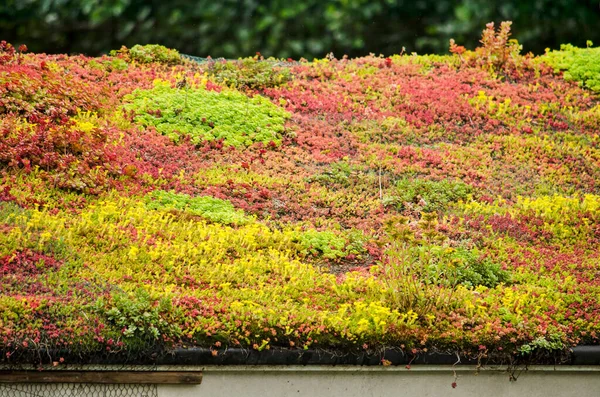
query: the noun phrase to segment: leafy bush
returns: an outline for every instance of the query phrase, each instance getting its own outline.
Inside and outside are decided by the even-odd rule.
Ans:
[[[237,210],[231,202],[208,196],[196,197],[191,197],[188,195],[162,191],[154,191],[146,198],[146,206],[148,209],[161,210],[174,210],[179,211],[196,216],[200,216],[216,223],[229,224],[234,224],[238,225],[247,223],[251,221],[250,217],[246,216],[242,210]]]
[[[582,86],[596,92],[600,92],[600,47],[590,48],[579,48],[569,44],[561,45],[560,51],[547,51],[542,58],[543,61],[554,68],[555,72],[564,71],[564,79],[571,81],[577,81]]]
[[[502,71],[507,72],[517,69],[522,62],[523,57],[520,54],[522,47],[516,39],[510,39],[512,21],[503,21],[496,32],[493,22],[488,23],[482,33],[481,46],[476,48],[474,52],[466,51],[465,47],[456,45],[454,39],[450,39],[450,52],[459,55],[466,65],[473,66],[477,66],[494,72],[498,72]]]
[[[435,181],[419,179],[402,179],[397,182],[396,189],[398,195],[387,199],[387,202],[395,205],[399,210],[403,210],[409,206],[415,210],[428,212],[444,210],[450,204],[461,200],[465,200],[472,191],[471,187],[461,182],[453,182],[445,180],[441,181]]]
[[[284,84],[292,78],[289,68],[277,66],[278,60],[271,58],[265,60],[258,56],[245,58],[234,61],[220,61],[211,63],[208,73],[213,76],[217,82],[237,88],[246,88],[257,89],[275,87]]]
[[[136,111],[135,121],[143,126],[154,126],[161,133],[169,137],[176,142],[187,135],[192,143],[198,144],[206,140],[222,139],[225,144],[238,147],[251,145],[256,142],[268,143],[272,141],[278,143],[284,128],[284,122],[289,117],[288,113],[261,96],[248,97],[236,91],[215,92],[202,89],[180,89],[172,88],[167,84],[158,81],[152,90],[137,90],[125,99],[129,102],[124,108]]]
[[[155,44],[149,44],[147,45],[136,45],[129,49],[124,46],[119,50],[112,50],[110,53],[111,56],[117,56],[129,62],[134,61],[144,64],[149,63],[161,63],[169,65],[181,64],[181,58],[178,51],[174,49],[170,49],[164,46]]]

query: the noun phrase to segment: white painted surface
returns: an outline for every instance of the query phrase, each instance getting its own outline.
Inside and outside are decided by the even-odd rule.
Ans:
[[[420,397],[441,396],[482,397],[486,396],[501,397],[548,397],[553,396],[600,397],[600,368],[592,367],[537,367],[515,374],[517,381],[510,381],[506,369],[493,370],[489,369],[477,372],[475,368],[457,367],[457,388],[452,388],[454,374],[451,368],[434,366],[423,368],[415,367],[409,370],[403,368],[365,367],[279,367],[265,368],[205,367],[203,374],[203,381],[201,385],[191,386],[158,386],[158,397],[226,397],[252,396],[271,397],[293,396],[302,397],[338,396],[351,397],[400,396]]]
[[[353,397],[389,396],[400,397],[460,396],[465,397],[549,397],[553,396],[568,397],[600,397],[600,366],[534,366],[527,369],[522,368],[514,372],[518,381],[511,381],[506,368],[484,368],[477,371],[476,367],[460,366],[413,366],[409,371],[403,367],[373,367],[341,366],[337,367],[301,366],[227,366],[221,367],[203,366],[166,366],[154,367],[132,366],[128,370],[183,370],[204,371],[201,385],[165,385],[137,387],[133,385],[67,385],[54,384],[38,385],[21,385],[17,388],[10,388],[9,384],[0,385],[0,397],[27,397],[36,396],[77,397],[116,396],[139,397],[240,397],[250,396],[271,397],[295,396],[300,397],[330,397],[334,396]],[[126,368],[103,366],[101,370],[116,371]],[[92,366],[80,366],[80,370],[100,369]],[[457,375],[457,388],[451,387]]]

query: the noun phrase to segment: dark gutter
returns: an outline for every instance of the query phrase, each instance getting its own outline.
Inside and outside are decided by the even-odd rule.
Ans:
[[[275,349],[259,351],[235,348],[224,350],[217,350],[217,355],[210,349],[202,348],[178,349],[157,358],[156,364],[165,365],[334,365],[379,366],[385,359],[389,365],[504,365],[517,362],[524,364],[535,365],[600,365],[600,346],[579,346],[571,349],[570,353],[531,357],[513,357],[511,361],[508,356],[495,356],[478,358],[474,357],[459,356],[455,353],[421,353],[416,355],[408,354],[400,350],[387,349],[379,353],[344,353],[337,351]]]
[[[343,353],[339,351],[274,349],[260,351],[235,348],[216,351],[216,357],[211,349],[202,348],[179,349],[156,358],[156,364],[161,365],[306,365],[341,365],[374,366],[382,365],[384,359],[388,365],[502,365],[518,363],[532,365],[600,365],[600,346],[580,346],[572,348],[568,353],[563,352],[532,357],[515,357],[505,356],[475,357],[459,356],[455,353],[421,353],[416,355],[408,354],[400,350],[388,349],[378,353]]]
[[[0,356],[0,364],[6,365],[35,364],[50,364],[61,356],[66,364],[129,365],[167,365],[184,366],[221,365],[225,366],[258,365],[284,366],[299,365],[309,366],[314,365],[328,366],[345,365],[356,366],[403,365],[520,365],[600,365],[600,346],[579,346],[566,351],[542,352],[533,356],[512,356],[508,354],[491,354],[479,357],[435,352],[421,353],[414,355],[398,349],[386,349],[380,352],[344,352],[339,350],[297,349],[274,348],[261,351],[251,349],[231,348],[217,350],[208,348],[181,348],[150,352],[112,353],[81,355],[67,351],[47,351],[23,352],[17,357],[13,356],[9,360]]]
[[[572,365],[600,365],[600,346],[578,346],[573,348],[572,349]]]
[[[210,349],[199,348],[180,349],[157,359],[156,363],[160,365],[299,365],[344,365],[373,366],[382,365],[382,361],[386,360],[392,365],[424,364],[439,365],[451,365],[457,362],[457,356],[448,354],[434,354],[408,355],[398,350],[386,350],[378,354],[358,353],[346,353],[331,351],[275,349],[259,351],[241,349],[237,348],[218,351],[215,357]],[[476,364],[476,360],[461,358],[461,364]]]

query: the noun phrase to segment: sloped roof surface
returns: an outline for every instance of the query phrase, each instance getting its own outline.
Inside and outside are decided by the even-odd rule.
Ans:
[[[162,47],[133,47],[99,58],[29,54],[4,44],[0,53],[0,343],[3,360],[49,360],[61,363],[61,350],[84,356],[124,353],[133,355],[165,348],[205,347],[217,354],[225,348],[266,349],[327,349],[369,353],[389,346],[411,354],[429,351],[457,351],[497,357],[566,350],[573,345],[598,344],[600,277],[600,107],[596,90],[575,72],[562,74],[580,50],[566,49],[537,58],[521,56],[514,45],[488,31],[487,45],[473,52],[454,45],[450,56],[397,55],[387,58],[327,59],[283,65],[257,57],[236,61],[191,62]],[[42,350],[55,352],[48,358],[31,353]]]

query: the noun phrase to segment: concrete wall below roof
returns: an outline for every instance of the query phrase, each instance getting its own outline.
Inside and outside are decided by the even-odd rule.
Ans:
[[[194,386],[158,386],[158,397],[226,397],[253,396],[270,397],[293,396],[301,397],[338,396],[350,397],[401,396],[419,397],[438,396],[482,397],[486,396],[501,397],[548,397],[552,396],[595,397],[600,396],[600,367],[533,367],[526,371],[522,369],[514,373],[517,381],[510,381],[509,373],[504,369],[476,371],[473,367],[456,367],[457,385],[453,389],[454,375],[451,368],[439,366],[417,367],[413,365],[413,369],[382,367],[285,367],[259,368],[254,367],[242,368],[228,367],[214,368],[208,367],[204,368],[202,384]]]
[[[211,367],[189,366],[185,367],[161,366],[157,367],[135,366],[130,368],[106,366],[102,367],[86,366],[68,369],[84,370],[117,371],[122,370],[151,371],[156,370],[203,371],[202,383],[198,385],[133,385],[39,384],[12,384],[0,383],[0,397],[106,397],[241,397],[250,396],[271,397],[294,396],[300,397],[341,396],[346,397],[395,396],[426,397],[430,396],[493,397],[549,397],[553,396],[600,397],[600,366],[532,366],[527,369],[519,368],[513,373],[517,380],[510,382],[510,375],[506,368],[484,368],[479,371],[472,366],[414,366],[409,370],[403,367],[315,366],[246,366],[231,366]],[[457,385],[454,389],[455,374]]]

